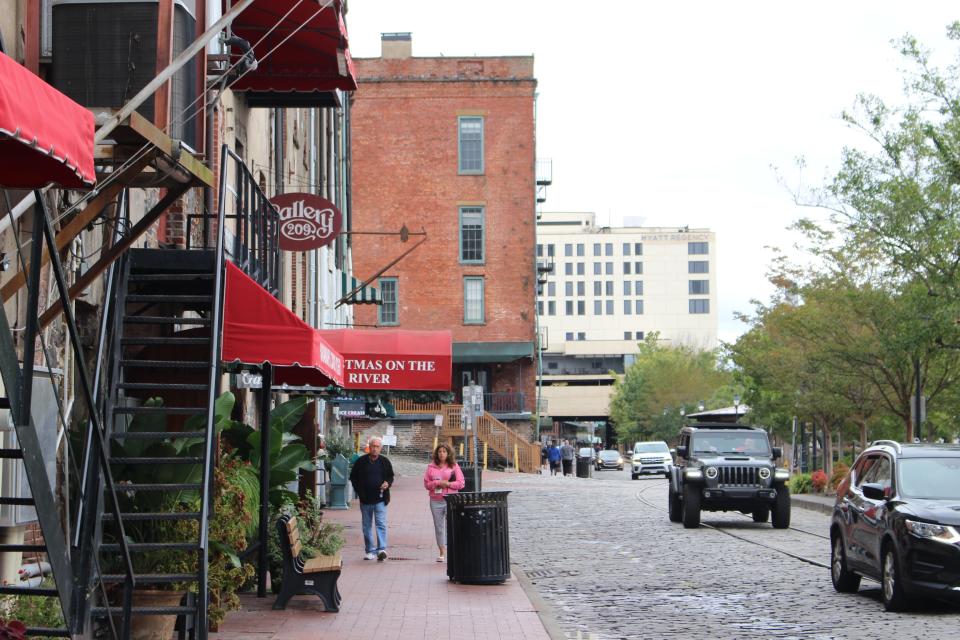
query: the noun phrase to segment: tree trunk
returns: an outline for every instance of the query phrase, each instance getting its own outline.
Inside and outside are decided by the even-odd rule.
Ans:
[[[823,437],[823,443],[822,454],[823,462],[822,467],[828,478],[832,477],[833,457],[833,434],[828,421],[822,421],[821,426]]]

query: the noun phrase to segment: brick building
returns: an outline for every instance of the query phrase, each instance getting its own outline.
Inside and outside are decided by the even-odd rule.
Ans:
[[[471,379],[485,387],[487,409],[503,420],[528,420],[535,405],[536,365],[534,355],[536,285],[535,262],[535,156],[533,56],[474,57],[412,57],[410,33],[383,34],[381,58],[355,59],[359,88],[351,103],[352,197],[357,231],[398,231],[403,223],[412,231],[425,230],[426,242],[377,279],[385,304],[356,310],[356,326],[370,325],[411,329],[452,329],[454,345],[453,387],[457,393]],[[357,277],[371,277],[410,246],[414,238],[404,245],[394,236],[356,235],[353,239],[353,261]]]

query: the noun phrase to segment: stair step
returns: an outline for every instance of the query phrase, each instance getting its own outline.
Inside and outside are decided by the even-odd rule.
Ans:
[[[192,490],[198,490],[202,488],[202,483],[140,483],[136,484],[119,484],[115,486],[117,493],[147,491],[169,491]]]
[[[136,584],[157,584],[181,582],[194,582],[199,580],[197,574],[135,574]],[[126,574],[107,574],[102,577],[103,583],[124,583],[126,579]]]
[[[28,498],[18,497],[0,497],[0,505],[32,506],[34,506],[34,501],[32,497]]]
[[[213,280],[213,273],[172,273],[170,274],[130,274],[127,279],[132,282],[163,281],[205,280]]]
[[[162,294],[130,294],[126,296],[126,302],[144,302],[167,303],[178,303],[182,304],[189,303],[208,303],[212,300],[212,295],[184,295]]]
[[[163,607],[141,607],[133,606],[130,610],[133,615],[195,615],[198,610],[194,607],[177,606]],[[91,609],[91,615],[95,617],[104,617],[110,615],[122,615],[125,610],[121,607],[118,606],[114,607],[95,607]]]
[[[200,345],[209,344],[210,340],[209,337],[125,337],[121,339],[121,345],[182,345]]]
[[[72,636],[71,632],[65,628],[30,627],[26,627],[25,635],[28,637],[58,637],[71,638]]]
[[[142,465],[147,464],[153,465],[168,464],[203,464],[204,457],[115,457],[110,459],[112,464]]]
[[[151,316],[125,316],[122,322],[130,324],[164,324],[203,325],[210,325],[212,321],[208,318],[187,317]]]
[[[26,552],[46,552],[46,545],[22,544],[0,544],[0,552],[13,552],[17,551]]]
[[[0,594],[5,595],[43,596],[48,597],[56,597],[59,595],[57,590],[54,588],[30,587],[21,587],[2,585],[0,588]]]
[[[0,459],[23,459],[23,453],[21,449],[0,449]]]
[[[168,431],[162,431],[160,432],[125,432],[112,434],[111,438],[116,439],[155,439],[178,438],[203,438],[207,435],[205,431],[176,431],[172,432]]]
[[[147,543],[127,543],[127,549],[131,552],[142,552],[158,550],[177,551],[199,551],[201,547],[198,543],[192,542],[149,542]],[[100,549],[104,551],[121,552],[121,545],[118,543],[105,543],[100,545]]]
[[[157,406],[141,406],[137,407],[114,407],[114,414],[119,414],[134,415],[138,414],[191,415],[202,414],[207,412],[207,407],[179,407]]]
[[[149,360],[127,359],[122,359],[120,362],[121,366],[128,367],[171,368],[189,368],[193,369],[202,368],[206,369],[210,367],[210,363],[206,361],[186,361],[164,360]]]
[[[117,388],[128,390],[191,390],[204,391],[209,389],[209,385],[205,384],[169,383],[120,383]]]
[[[200,512],[121,512],[121,519],[125,522],[157,520],[157,521],[189,520],[198,520],[202,517]],[[103,521],[114,521],[114,515],[109,512],[105,512],[103,515]]]

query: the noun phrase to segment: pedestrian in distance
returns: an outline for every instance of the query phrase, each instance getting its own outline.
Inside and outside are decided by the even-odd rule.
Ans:
[[[380,437],[371,437],[367,446],[368,453],[359,457],[354,464],[350,474],[351,485],[359,499],[365,548],[364,560],[384,561],[387,557],[387,506],[390,500],[389,488],[394,482],[394,473],[389,459],[381,455],[382,441]]]
[[[550,467],[551,475],[557,475],[561,469],[561,453],[560,448],[555,441],[552,441],[548,451],[548,456]]]
[[[573,469],[573,465],[576,455],[576,449],[570,444],[568,440],[564,440],[563,444],[560,448],[563,472],[564,477],[572,475]]]
[[[455,460],[453,452],[447,444],[439,444],[434,451],[433,457],[424,474],[424,485],[429,495],[429,503],[433,519],[436,541],[439,551],[436,562],[444,562],[446,558],[446,520],[447,504],[444,496],[461,491],[465,485],[465,480],[461,469]]]

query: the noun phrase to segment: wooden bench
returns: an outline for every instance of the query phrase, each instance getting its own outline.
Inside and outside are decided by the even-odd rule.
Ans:
[[[276,524],[283,557],[283,576],[281,590],[273,606],[275,610],[285,609],[287,602],[295,595],[316,595],[322,600],[327,611],[338,612],[341,597],[337,587],[337,581],[341,573],[342,560],[339,552],[332,556],[320,556],[308,559],[302,557],[302,550],[296,516],[282,516]]]

